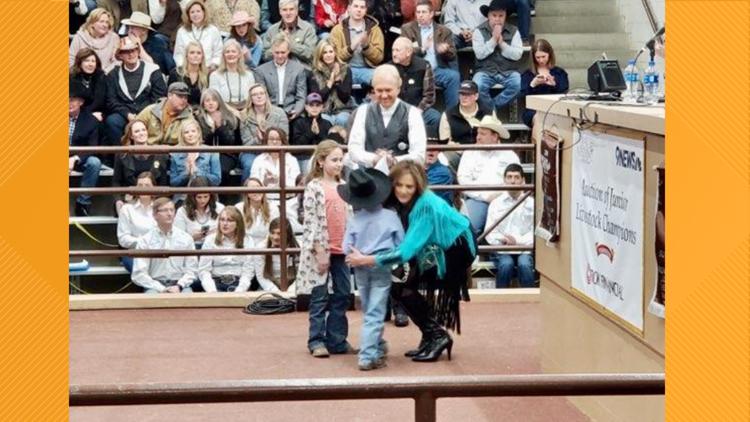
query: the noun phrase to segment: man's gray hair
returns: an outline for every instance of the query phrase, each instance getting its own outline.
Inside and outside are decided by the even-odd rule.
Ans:
[[[274,48],[279,46],[282,44],[287,44],[290,48],[291,44],[289,37],[284,32],[280,32],[274,36],[271,42],[271,46],[269,47]]]
[[[279,0],[279,6],[280,10],[283,6],[289,5],[293,5],[295,8],[299,8],[298,1],[299,0]]]
[[[390,64],[382,64],[375,68],[372,79],[372,85],[375,86],[375,81],[382,82],[387,81],[393,84],[396,88],[400,88],[402,81],[398,69],[394,65]]]

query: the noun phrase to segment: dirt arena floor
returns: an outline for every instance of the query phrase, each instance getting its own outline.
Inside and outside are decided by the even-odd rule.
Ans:
[[[307,313],[297,313],[269,316],[250,316],[235,308],[197,309],[157,309],[90,311],[72,311],[70,315],[70,384],[93,384],[296,378],[524,374],[540,372],[540,347],[541,319],[537,303],[480,303],[462,303],[462,335],[454,336],[453,361],[448,361],[445,355],[436,363],[414,363],[402,354],[419,342],[419,331],[412,325],[400,329],[387,322],[385,334],[391,348],[387,367],[376,371],[358,371],[356,355],[340,355],[325,359],[314,359],[307,351]],[[70,421],[264,421],[373,421],[404,422],[413,420],[414,402],[410,399],[180,405],[168,405],[71,408]],[[590,420],[563,397],[544,398],[472,398],[438,399],[437,414],[440,421],[573,422]],[[348,312],[350,340],[355,347],[359,342],[361,312]]]

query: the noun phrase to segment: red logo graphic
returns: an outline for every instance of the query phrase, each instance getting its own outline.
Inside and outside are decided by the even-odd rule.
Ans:
[[[614,251],[608,246],[604,244],[598,243],[595,244],[596,248],[597,256],[601,255],[605,255],[608,259],[609,257],[610,262],[613,262],[614,256]]]

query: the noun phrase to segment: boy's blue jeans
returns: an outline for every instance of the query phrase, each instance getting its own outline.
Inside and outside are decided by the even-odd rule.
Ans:
[[[359,364],[366,364],[381,358],[383,354],[383,343],[384,320],[386,309],[386,304],[389,296],[391,285],[391,273],[388,267],[375,267],[371,268],[359,267],[355,269],[355,278],[361,302],[363,314],[363,324],[360,339]]]
[[[309,307],[309,334],[308,347],[310,351],[323,345],[331,353],[343,353],[347,351],[348,322],[346,313],[349,303],[349,295],[351,291],[351,285],[349,273],[349,267],[345,264],[345,255],[331,255],[329,272],[330,272],[329,282],[332,283],[332,294],[328,294],[328,284],[312,288]]]

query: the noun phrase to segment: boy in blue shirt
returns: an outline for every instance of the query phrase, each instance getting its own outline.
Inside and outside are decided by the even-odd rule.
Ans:
[[[450,185],[455,184],[455,176],[452,170],[448,167],[442,164],[438,159],[440,151],[436,150],[427,150],[425,157],[425,166],[427,177],[428,185]],[[453,207],[453,191],[445,190],[441,191],[437,190],[434,192],[439,196],[444,199]],[[444,143],[435,138],[428,138],[427,145],[444,145]]]
[[[353,206],[355,210],[352,218],[348,221],[342,245],[343,253],[348,254],[355,250],[367,254],[390,250],[400,244],[404,235],[402,224],[396,212],[392,210],[383,208],[382,204],[391,192],[391,182],[388,176],[375,168],[354,170],[350,175],[347,183],[338,187],[338,192],[342,199]],[[364,371],[385,367],[386,342],[382,339],[384,327],[384,318],[391,285],[391,273],[389,267],[359,267],[354,269],[355,278],[362,306],[364,316],[360,339],[360,349],[358,359],[359,369]]]

